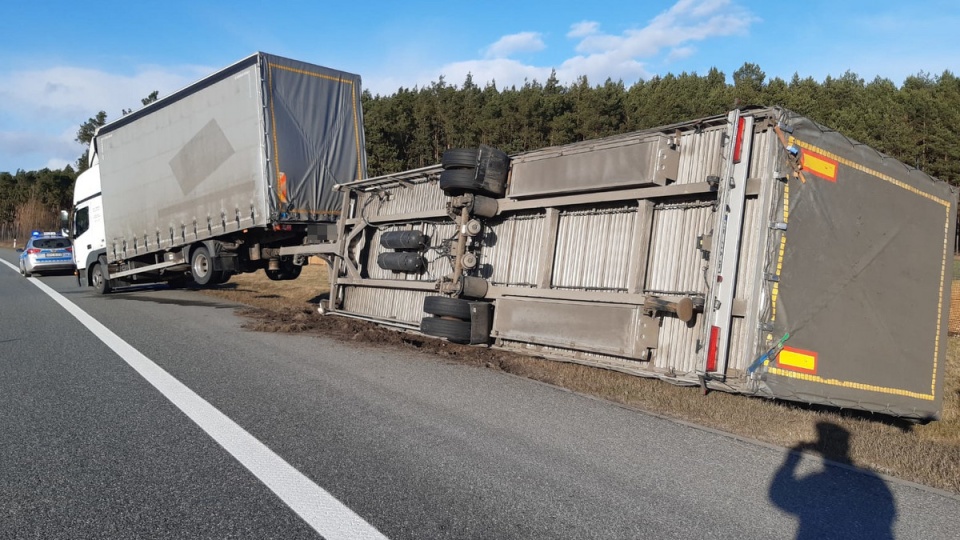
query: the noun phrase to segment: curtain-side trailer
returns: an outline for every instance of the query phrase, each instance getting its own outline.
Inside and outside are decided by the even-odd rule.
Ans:
[[[256,53],[206,78],[98,129],[90,148],[90,168],[78,178],[73,215],[75,258],[81,279],[102,293],[118,286],[159,281],[205,285],[226,281],[234,273],[263,269],[272,280],[296,279],[306,258],[279,255],[279,248],[325,239],[339,215],[340,203],[331,186],[363,178],[366,163],[362,124],[360,76],[263,53]]]
[[[285,253],[321,252],[332,264],[329,311],[461,342],[479,344],[733,392],[865,410],[918,419],[936,418],[941,410],[957,194],[954,188],[804,117],[779,108],[734,110],[729,114],[617,136],[508,156],[490,148],[450,150],[439,165],[339,185],[342,203],[337,240],[319,250],[314,246],[284,248]]]

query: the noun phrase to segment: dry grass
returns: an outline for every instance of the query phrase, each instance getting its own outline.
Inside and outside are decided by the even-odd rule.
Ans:
[[[307,266],[298,281],[271,282],[260,273],[234,277],[228,285],[206,292],[252,306],[241,313],[251,318],[248,328],[260,331],[311,333],[345,340],[377,342],[389,346],[412,347],[444,356],[454,361],[496,369],[548,383],[624,405],[785,447],[816,440],[816,424],[825,420],[850,432],[850,456],[855,465],[926,485],[960,493],[960,337],[951,337],[949,343],[944,412],[941,420],[925,425],[913,425],[882,416],[820,408],[717,392],[704,396],[698,387],[680,387],[663,382],[585,366],[545,360],[496,350],[456,345],[411,334],[393,331],[352,319],[320,316],[315,310],[320,293],[328,291],[326,264]],[[836,448],[821,446],[814,449],[829,457],[839,458]]]

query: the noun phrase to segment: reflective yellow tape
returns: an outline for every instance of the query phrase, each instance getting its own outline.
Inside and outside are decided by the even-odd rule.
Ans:
[[[777,365],[782,368],[812,374],[816,374],[817,370],[817,353],[815,352],[798,349],[790,347],[784,347],[777,356]]]
[[[804,171],[808,171],[819,177],[832,182],[837,182],[837,176],[838,162],[820,154],[814,152],[807,149],[801,149],[801,166]]]
[[[902,389],[882,387],[868,384],[834,379],[827,379],[814,375],[796,372],[774,367],[770,367],[768,373],[780,376],[812,382],[828,385],[887,394],[903,396],[922,400],[931,401],[935,399],[935,395],[931,391],[931,394],[925,394]]]

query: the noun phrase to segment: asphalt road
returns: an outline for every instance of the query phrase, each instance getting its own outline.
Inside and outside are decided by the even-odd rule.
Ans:
[[[105,296],[78,287],[71,275],[27,279],[0,262],[0,538],[320,538],[385,536],[391,538],[878,538],[892,532],[897,538],[960,538],[960,498],[689,425],[670,421],[498,372],[459,365],[411,350],[309,337],[245,332],[230,304],[195,293],[158,287]],[[13,251],[0,249],[0,259],[16,264]]]

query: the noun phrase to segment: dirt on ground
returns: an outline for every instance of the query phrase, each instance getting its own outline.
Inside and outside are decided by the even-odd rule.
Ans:
[[[292,333],[413,350],[438,356],[447,361],[511,373],[654,414],[704,426],[787,448],[817,440],[817,424],[826,420],[850,432],[850,456],[856,466],[960,494],[960,337],[950,337],[943,418],[922,426],[885,416],[716,392],[704,396],[699,387],[677,386],[660,380],[643,378],[598,368],[544,359],[483,347],[460,345],[345,317],[319,314],[319,301],[326,299],[328,276],[325,264],[310,264],[296,281],[270,282],[261,273],[236,276],[228,284],[203,292],[247,305],[237,312],[247,319],[244,327],[252,331]],[[810,450],[830,458],[840,456],[840,450],[823,441]]]

